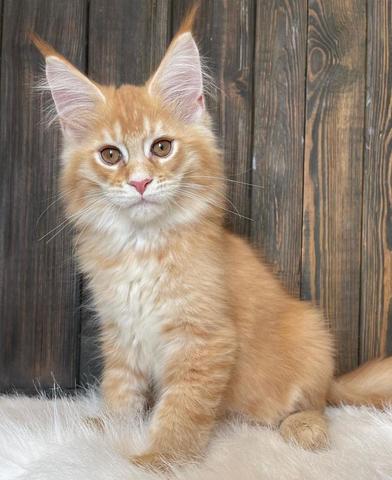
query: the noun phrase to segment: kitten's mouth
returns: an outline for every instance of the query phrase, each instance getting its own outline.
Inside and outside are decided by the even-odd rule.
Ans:
[[[160,198],[156,198],[152,199],[150,196],[146,198],[141,196],[138,198],[129,199],[129,198],[122,196],[121,197],[109,198],[109,201],[115,205],[124,209],[132,209],[137,207],[142,209],[147,208],[152,208],[161,204],[162,202]]]
[[[149,198],[147,198],[141,197],[137,202],[132,205],[131,206],[131,207],[140,206],[145,206],[156,205],[160,202],[158,202]]]

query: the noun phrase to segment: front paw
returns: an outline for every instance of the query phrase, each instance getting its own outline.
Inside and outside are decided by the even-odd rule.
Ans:
[[[164,453],[154,452],[148,452],[143,454],[138,455],[134,455],[130,457],[130,461],[134,464],[141,468],[148,470],[162,471],[166,471],[170,469],[170,464],[173,458]]]

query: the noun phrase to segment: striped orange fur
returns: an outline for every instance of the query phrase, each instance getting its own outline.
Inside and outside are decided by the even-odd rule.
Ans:
[[[36,36],[34,41],[46,58],[46,74],[64,136],[60,184],[68,217],[75,227],[75,246],[80,267],[87,279],[101,323],[103,352],[105,363],[102,385],[103,396],[110,410],[132,414],[142,413],[153,396],[149,450],[131,458],[136,464],[162,469],[168,461],[185,461],[195,458],[205,450],[216,422],[225,414],[238,413],[263,424],[279,428],[285,438],[311,449],[328,445],[327,424],[323,413],[327,402],[372,403],[379,405],[392,398],[392,382],[385,383],[392,370],[390,359],[378,362],[351,376],[333,381],[334,359],[333,341],[320,312],[309,304],[290,297],[247,243],[226,230],[223,225],[225,186],[222,160],[204,103],[203,78],[198,51],[190,31],[192,21],[188,19],[173,41],[158,70],[144,86],[103,86],[90,81]],[[360,385],[369,385],[369,391]]]

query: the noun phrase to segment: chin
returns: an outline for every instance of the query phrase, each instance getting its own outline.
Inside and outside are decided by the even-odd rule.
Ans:
[[[129,219],[133,222],[137,223],[138,226],[149,225],[153,222],[157,222],[160,219],[165,218],[167,209],[161,204],[157,202],[143,201],[134,205],[124,208],[123,209]]]

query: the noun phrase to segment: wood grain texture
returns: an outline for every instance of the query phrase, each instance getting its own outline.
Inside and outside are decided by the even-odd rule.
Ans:
[[[226,173],[228,177],[228,211],[228,226],[238,233],[249,235],[250,223],[246,217],[250,217],[250,200],[251,162],[253,91],[252,69],[254,52],[254,20],[255,2],[251,0],[233,0],[229,2],[222,0],[202,0],[195,26],[195,36],[206,65],[216,84],[216,88],[213,88],[215,98],[208,101],[209,111],[212,115],[218,138],[223,150]],[[194,2],[190,0],[173,0],[173,34],[176,31],[189,8]]]
[[[368,6],[368,47],[366,117],[363,208],[362,251],[362,275],[360,351],[360,360],[364,361],[379,355],[392,354],[392,163],[391,159],[392,151],[392,3],[388,0],[370,0]]]
[[[88,69],[89,76],[94,80],[106,84],[120,85],[124,83],[143,84],[158,65],[165,52],[170,34],[170,2],[166,0],[116,0],[108,2],[107,0],[90,0],[89,22]],[[89,303],[87,288],[83,288],[83,297],[81,338],[80,374],[82,383],[93,383],[101,375],[101,367],[98,336],[99,324],[86,307]]]
[[[3,17],[4,5],[3,0],[0,0],[0,86],[1,84],[1,45],[2,41],[3,23]]]
[[[251,222],[233,213],[228,213],[228,227],[250,238],[264,252],[266,260],[292,293],[321,305],[337,337],[339,371],[345,371],[374,356],[392,353],[392,10],[391,0],[202,0],[196,23],[196,37],[217,86],[209,106],[223,150],[228,181],[229,209],[256,220]],[[48,243],[37,240],[63,221],[61,203],[50,205],[57,197],[59,132],[45,127],[41,108],[45,101],[31,89],[40,68],[40,58],[26,39],[25,31],[34,30],[95,80],[105,83],[143,83],[161,60],[169,40],[194,0],[0,0],[2,12],[0,107],[1,173],[0,183],[0,391],[20,390],[34,392],[33,379],[49,391],[53,375],[63,388],[71,391],[80,379],[89,382],[99,375],[97,328],[87,308],[80,309],[80,302],[88,304],[87,292],[75,270],[67,227]]]
[[[5,0],[3,13],[1,105],[0,114],[1,121],[0,134],[1,149],[0,160],[2,166],[0,212],[0,389],[19,388],[33,388],[33,381],[39,382],[44,387],[53,384],[53,377],[64,387],[73,387],[77,381],[78,369],[79,316],[78,311],[79,296],[73,262],[69,260],[71,253],[69,233],[65,230],[49,243],[37,239],[63,221],[62,210],[56,202],[38,221],[41,214],[53,201],[57,193],[57,183],[59,134],[53,129],[45,128],[42,110],[42,97],[33,91],[33,84],[42,68],[42,60],[27,40],[26,31],[34,30],[77,64],[83,67],[86,15],[86,2],[81,0],[21,0],[17,1]]]
[[[146,81],[163,56],[168,42],[170,29],[170,2],[166,0],[114,0],[109,2],[105,0],[91,0],[90,5],[88,70],[91,78],[101,83],[119,85],[123,83],[141,84]]]
[[[356,366],[358,357],[361,227],[363,146],[366,40],[366,6],[364,0],[310,0],[309,5],[307,91],[306,105],[307,115],[305,145],[302,297],[319,303],[327,315],[337,339],[337,349],[338,371],[346,371]]]
[[[258,3],[256,22],[256,50],[254,66],[255,85],[253,157],[253,182],[262,188],[252,188],[252,217],[255,221],[252,225],[252,239],[255,244],[261,246],[266,260],[292,294],[299,295],[300,283],[302,221],[303,165],[303,151],[306,56],[307,0],[282,0],[273,2]]]

